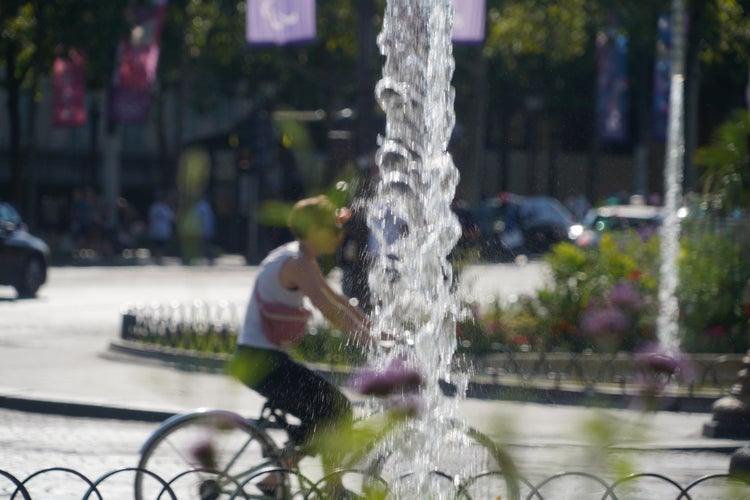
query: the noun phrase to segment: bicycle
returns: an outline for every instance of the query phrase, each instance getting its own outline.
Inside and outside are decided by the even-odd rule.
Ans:
[[[323,498],[324,487],[330,475],[314,479],[302,474],[298,467],[290,465],[291,458],[301,450],[289,444],[289,436],[294,434],[297,426],[284,412],[265,403],[259,418],[245,418],[234,412],[218,409],[202,409],[173,416],[160,425],[142,446],[135,481],[135,498],[139,500],[150,498],[197,498],[204,500],[223,498],[292,498],[295,491],[306,491],[304,498]],[[273,492],[265,491],[258,483],[272,475],[276,485]],[[148,478],[155,475],[163,479],[168,487]],[[357,473],[361,471],[339,469],[334,474],[342,475],[346,472]]]
[[[272,498],[327,498],[325,486],[335,475],[338,483],[344,484],[365,498],[387,498],[398,482],[408,481],[412,474],[403,470],[403,464],[389,463],[391,451],[377,446],[379,438],[372,441],[370,447],[359,451],[337,470],[327,474],[307,463],[305,475],[298,466],[290,466],[290,457],[300,450],[287,444],[297,425],[283,412],[265,404],[258,418],[245,418],[234,412],[218,409],[202,409],[174,416],[162,423],[143,445],[135,477],[135,500],[170,498],[202,500]],[[520,496],[516,470],[511,458],[491,439],[477,430],[456,424],[456,432],[442,433],[440,442],[460,442],[473,448],[473,460],[477,460],[480,470],[461,481],[450,471],[436,470],[432,473],[448,487],[455,488],[457,499],[485,498],[491,490],[493,499],[501,489],[508,494],[502,498],[516,499]],[[277,485],[272,491],[264,490],[261,482],[270,476]],[[392,433],[398,438],[398,428],[384,431]]]

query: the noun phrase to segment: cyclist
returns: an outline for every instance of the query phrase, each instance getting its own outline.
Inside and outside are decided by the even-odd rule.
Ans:
[[[368,316],[345,297],[333,290],[326,280],[317,262],[317,256],[334,254],[341,242],[341,213],[325,195],[298,201],[290,211],[287,222],[295,240],[271,251],[261,263],[238,340],[238,347],[230,365],[230,373],[246,385],[268,399],[271,404],[298,418],[301,422],[299,434],[292,437],[294,445],[301,446],[306,454],[315,454],[321,451],[315,444],[316,437],[335,427],[350,425],[352,420],[351,404],[343,393],[329,381],[289,357],[288,348],[302,336],[310,313],[302,308],[305,296],[336,327],[348,334],[353,341],[364,343],[370,340]],[[263,488],[273,491],[273,484],[262,484]]]

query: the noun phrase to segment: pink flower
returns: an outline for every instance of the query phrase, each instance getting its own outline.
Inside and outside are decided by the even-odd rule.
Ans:
[[[501,321],[497,320],[492,320],[494,321],[489,321],[486,325],[486,330],[489,332],[493,333],[501,331],[504,329],[503,323]]]
[[[519,345],[524,345],[529,343],[527,337],[523,335],[515,335],[512,340],[514,344]]]
[[[397,393],[415,392],[422,386],[423,382],[422,376],[417,370],[405,366],[404,363],[398,360],[394,360],[387,366],[385,370],[379,371],[370,369],[362,371],[354,376],[348,385],[361,394],[382,397]]]
[[[709,336],[717,339],[721,339],[725,336],[726,332],[726,327],[721,325],[713,325],[705,328],[705,333]]]

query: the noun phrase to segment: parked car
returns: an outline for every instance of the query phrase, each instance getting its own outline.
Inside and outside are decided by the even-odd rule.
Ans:
[[[9,285],[15,288],[19,297],[34,297],[38,290],[46,281],[50,255],[50,250],[47,244],[39,238],[30,234],[20,215],[14,207],[8,203],[0,201],[0,285]]]
[[[508,193],[503,193],[486,201],[475,211],[483,237],[482,258],[492,261],[505,261],[512,260],[520,255],[545,253],[554,244],[564,241],[570,241],[570,229],[575,223],[574,215],[555,198],[544,196],[521,196]]]
[[[645,240],[659,230],[662,220],[662,207],[642,204],[628,204],[626,205],[611,205],[590,209],[579,226],[573,228],[574,242],[578,247],[589,247],[596,246],[604,233],[615,231],[636,230]]]

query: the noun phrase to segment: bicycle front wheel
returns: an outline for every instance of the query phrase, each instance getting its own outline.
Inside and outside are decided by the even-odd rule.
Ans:
[[[289,495],[288,476],[281,461],[278,447],[265,432],[235,413],[221,410],[207,410],[175,416],[163,423],[142,447],[135,483],[135,499],[140,500],[169,498],[211,500],[225,498],[283,498]],[[273,492],[261,490],[262,481],[278,484]],[[162,479],[164,483],[157,480],[154,475]]]

